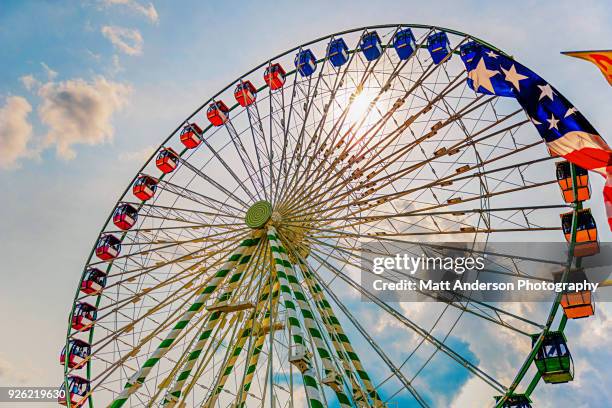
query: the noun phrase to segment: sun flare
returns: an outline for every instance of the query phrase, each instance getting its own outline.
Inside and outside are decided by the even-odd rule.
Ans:
[[[359,123],[363,119],[367,119],[371,120],[375,115],[377,119],[381,116],[377,114],[376,105],[377,104],[373,103],[378,93],[373,89],[367,88],[357,93],[352,103],[349,108],[349,112],[347,118],[349,124]]]

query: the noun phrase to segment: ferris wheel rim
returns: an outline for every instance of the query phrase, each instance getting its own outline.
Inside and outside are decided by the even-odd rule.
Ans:
[[[463,36],[486,45],[492,46],[484,41],[465,33],[443,27],[417,24],[385,24],[360,27],[330,34],[304,43],[292,48],[269,59],[258,65],[224,87],[200,106],[171,132],[167,138],[162,141],[158,148],[144,163],[121,195],[117,203],[121,203],[134,182],[155,157],[160,148],[167,144],[168,141],[180,131],[181,127],[202,111],[210,103],[216,101],[214,100],[244,78],[269,64],[273,61],[278,59],[309,45],[323,41],[340,35],[362,31],[383,28],[402,28],[404,27],[436,30]],[[100,235],[105,231],[110,222],[116,205],[107,218],[100,231]],[[74,306],[79,297],[79,286],[76,291],[70,318],[71,318],[74,311]],[[89,265],[93,257],[96,245],[95,243],[85,264]],[[69,322],[66,344],[68,343],[68,339],[71,331]],[[85,274],[85,268],[79,281],[79,285]],[[235,104],[229,110],[235,109],[239,105]],[[295,69],[288,73],[288,75],[295,74]],[[67,374],[67,370],[64,371],[64,378]],[[185,150],[180,153],[181,157],[185,152]],[[551,321],[547,329],[552,325]],[[87,375],[89,379],[89,368]],[[322,60],[327,60],[325,56]],[[93,327],[91,333],[93,336]],[[503,52],[496,48],[497,51]],[[108,266],[112,265],[112,261]]]

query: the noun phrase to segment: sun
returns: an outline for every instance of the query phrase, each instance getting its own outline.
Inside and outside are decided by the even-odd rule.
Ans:
[[[374,103],[377,93],[374,89],[366,88],[361,90],[357,89],[355,92],[355,96],[352,103],[349,108],[347,120],[350,125],[357,123],[364,119],[364,125],[369,120],[376,120],[381,117],[376,108],[376,103]]]

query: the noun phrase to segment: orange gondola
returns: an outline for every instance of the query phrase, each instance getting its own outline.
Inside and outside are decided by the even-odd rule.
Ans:
[[[572,203],[578,201],[584,201],[589,199],[591,194],[589,184],[589,180],[588,171],[580,167],[575,166],[577,197],[574,196],[573,183],[573,178],[571,172],[571,165],[568,161],[556,162],[556,175],[560,189],[561,189],[564,200],[567,203]]]
[[[576,236],[573,256],[578,257],[584,257],[593,255],[599,253],[599,247],[597,230],[595,221],[591,213],[590,209],[582,209],[576,211],[577,221]],[[562,229],[567,243],[571,242],[573,219],[574,212],[572,211],[567,213],[561,214]]]
[[[560,303],[567,318],[574,319],[584,318],[594,315],[594,303],[592,297],[592,292],[589,290],[585,290],[581,291],[573,291],[563,292]],[[577,283],[582,282],[588,282],[587,276],[583,270],[579,269],[580,270],[571,271],[567,279],[567,282]],[[564,272],[559,272],[554,274],[554,278],[555,282],[560,282]]]
[[[562,294],[561,304],[567,317],[571,319],[576,319],[588,317],[594,315],[594,305],[592,301],[592,294],[590,290],[586,290],[586,291],[567,293]]]

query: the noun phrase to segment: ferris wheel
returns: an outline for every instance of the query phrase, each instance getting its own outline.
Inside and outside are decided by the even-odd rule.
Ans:
[[[593,315],[591,293],[553,296],[545,308],[488,303],[464,296],[417,304],[389,302],[362,285],[358,272],[365,262],[364,245],[375,243],[380,248],[401,243],[435,246],[437,242],[553,241],[567,239],[575,252],[559,257],[557,265],[568,269],[598,249],[594,219],[581,203],[590,197],[587,172],[550,155],[530,120],[515,100],[472,91],[465,64],[477,46],[502,56],[507,54],[484,41],[454,30],[422,25],[382,25],[340,32],[300,45],[262,63],[222,89],[175,128],[129,184],[103,226],[82,273],[71,310],[65,346],[61,356],[66,394],[59,402],[69,406],[193,406],[348,407],[441,406],[440,389],[457,392],[460,385],[445,377],[451,369],[486,392],[491,406],[528,407],[537,384],[570,382],[574,375],[569,345],[563,332],[567,319]],[[514,343],[526,352],[517,360],[501,361]],[[521,275],[523,264],[513,259],[507,274]],[[469,335],[478,337],[478,347],[465,347]]]

